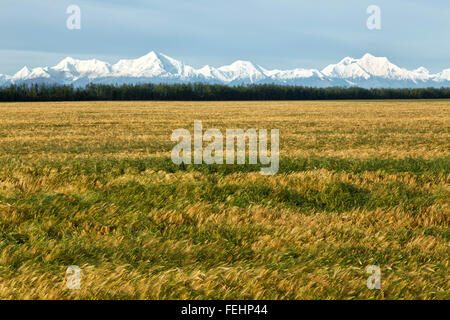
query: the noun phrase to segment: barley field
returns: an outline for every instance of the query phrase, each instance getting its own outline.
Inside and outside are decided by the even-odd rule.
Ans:
[[[102,102],[0,103],[0,299],[450,299],[449,255],[450,171],[450,101],[429,101],[207,102]],[[192,132],[194,120],[202,120],[204,128],[280,129],[280,171],[272,177],[259,174],[260,165],[174,165],[169,156],[175,143],[170,140],[173,129],[186,128]],[[82,268],[80,290],[68,290],[66,270],[71,264]],[[381,273],[381,290],[369,290],[366,284],[369,264],[379,266]]]

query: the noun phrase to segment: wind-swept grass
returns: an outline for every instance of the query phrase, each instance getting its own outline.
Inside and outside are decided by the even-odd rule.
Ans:
[[[411,299],[450,299],[449,269],[450,139],[450,105],[448,101],[420,102],[331,102],[251,102],[195,103],[127,102],[2,104],[0,128],[0,297],[7,299]],[[279,174],[270,177],[259,175],[260,165],[199,165],[177,166],[170,161],[170,132],[178,127],[192,129],[193,120],[202,120],[207,128],[280,128],[281,156]],[[371,291],[366,287],[367,265],[379,265],[382,273],[382,290]],[[81,290],[67,290],[65,270],[71,265],[78,265],[82,271]]]

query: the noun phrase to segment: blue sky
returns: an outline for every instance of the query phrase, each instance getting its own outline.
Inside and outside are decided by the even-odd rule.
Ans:
[[[206,64],[217,66],[228,64],[238,59],[250,60],[267,68],[284,68],[304,67],[321,69],[328,64],[337,62],[346,56],[361,57],[366,51],[378,56],[387,56],[393,63],[412,69],[423,65],[435,73],[450,66],[450,0],[346,0],[342,1],[330,0],[228,0],[224,1],[208,0],[54,0],[2,0],[0,6],[0,73],[12,74],[24,66],[34,67],[55,64],[66,56],[77,58],[96,58],[115,63],[120,58],[136,58],[152,50],[169,55],[195,67],[200,67]],[[66,29],[67,7],[73,3],[81,8],[81,30],[70,30]],[[381,8],[382,30],[367,30],[367,7],[373,4]]]

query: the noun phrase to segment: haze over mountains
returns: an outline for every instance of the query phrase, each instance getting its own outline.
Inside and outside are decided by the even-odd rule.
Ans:
[[[217,68],[210,66],[197,69],[165,55],[153,51],[137,59],[121,60],[114,65],[97,59],[88,60],[79,60],[68,57],[52,67],[40,67],[32,69],[25,67],[12,76],[0,74],[0,86],[7,86],[13,84],[37,84],[85,86],[90,83],[101,84],[120,84],[165,83],[169,84],[178,83],[193,83],[198,82],[212,84],[239,85],[244,84],[263,84],[296,85],[316,87],[342,86],[346,87],[355,86],[366,88],[403,88],[450,87],[450,69],[446,69],[439,73],[433,74],[423,67],[413,70],[409,70],[394,65],[386,57],[376,57],[370,54],[366,54],[360,59],[346,57],[336,64],[329,65],[322,70],[300,68],[289,70],[269,70],[248,61],[237,61],[229,65]]]

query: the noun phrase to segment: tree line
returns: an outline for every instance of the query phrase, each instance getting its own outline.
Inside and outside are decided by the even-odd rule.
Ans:
[[[21,101],[81,101],[104,100],[177,100],[184,101],[188,100],[199,101],[246,100],[328,100],[351,99],[450,99],[450,87],[439,88],[369,89],[354,87],[347,88],[341,87],[315,88],[311,87],[276,85],[272,84],[232,86],[195,83],[193,84],[147,84],[125,85],[109,85],[93,84],[78,88],[71,86],[45,85],[14,85],[0,88],[0,101],[6,102]]]

